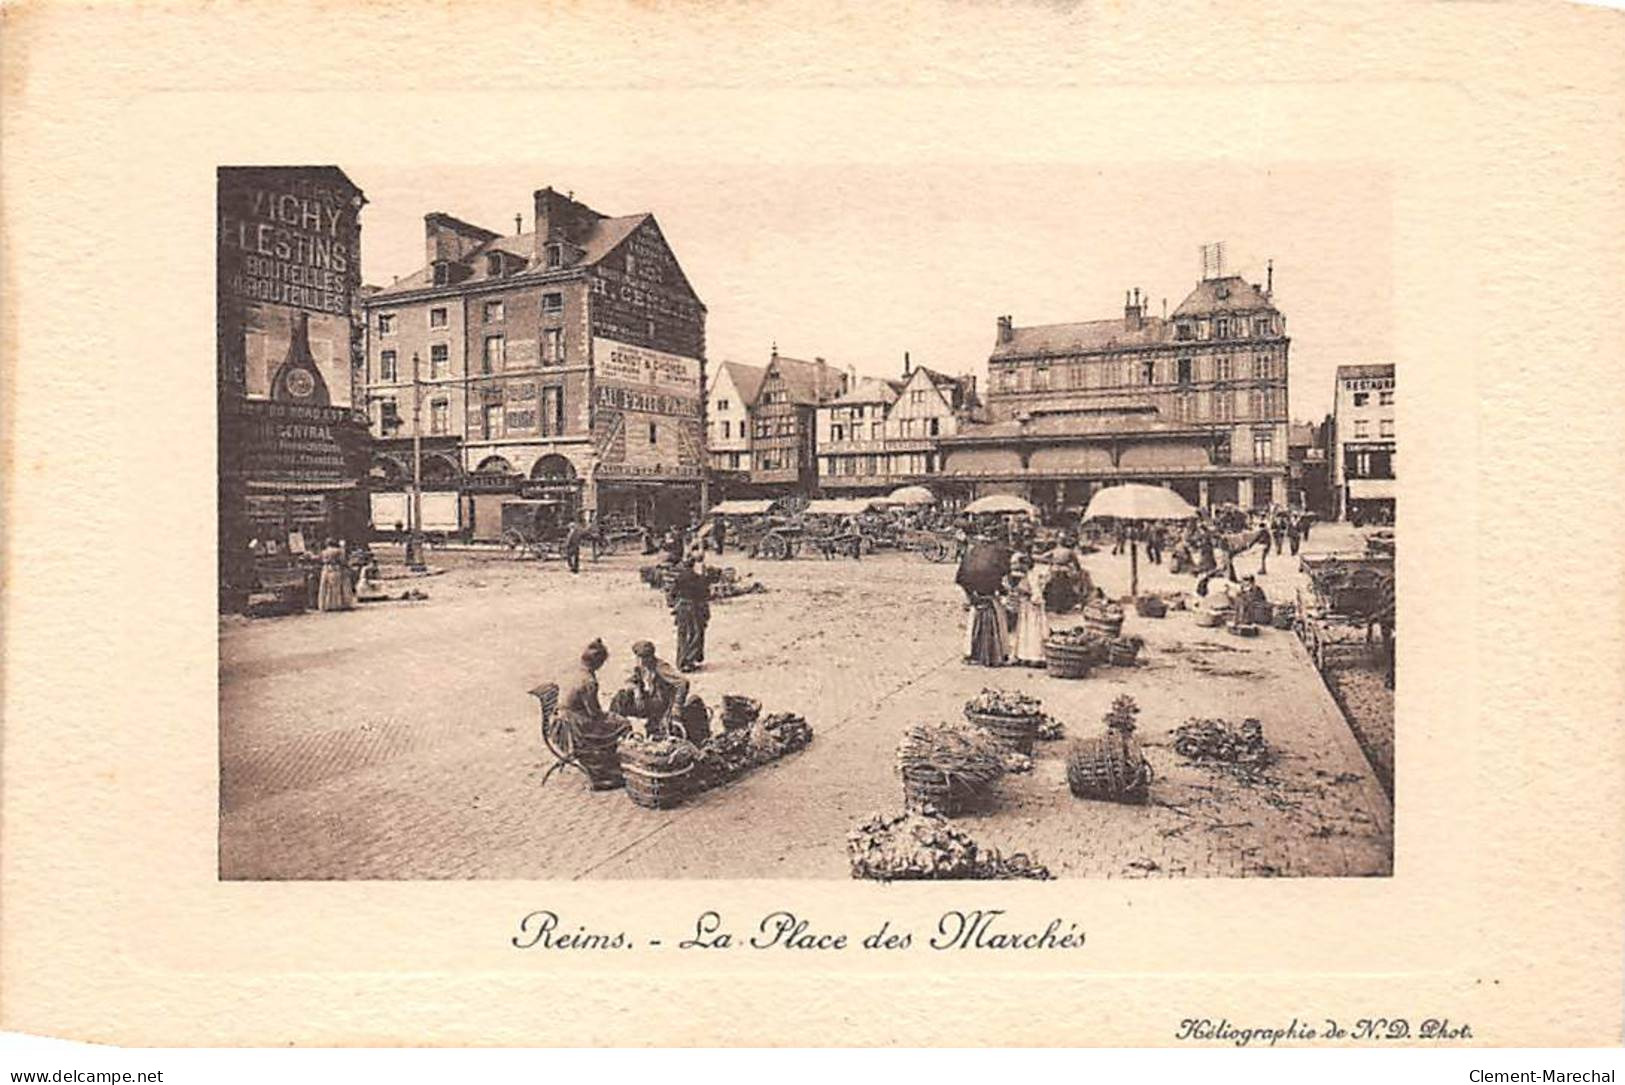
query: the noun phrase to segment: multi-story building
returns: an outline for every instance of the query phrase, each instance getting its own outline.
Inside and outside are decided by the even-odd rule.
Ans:
[[[766,368],[728,361],[713,367],[706,397],[706,437],[713,499],[736,496],[748,487],[751,468],[750,410],[759,393]]]
[[[749,412],[751,427],[750,454],[750,480],[757,489],[777,493],[812,493],[817,481],[816,440],[816,410],[818,406],[847,392],[849,375],[821,358],[810,362],[779,355],[776,344]]]
[[[1330,448],[1330,468],[1336,517],[1365,522],[1392,522],[1396,509],[1395,366],[1388,364],[1338,366],[1336,371]]]
[[[502,503],[517,494],[554,501],[563,510],[662,523],[683,518],[700,503],[704,466],[703,392],[706,312],[651,213],[609,217],[548,187],[533,193],[533,230],[504,236],[438,212],[425,216],[425,266],[364,298],[368,324],[367,387],[377,444],[373,474],[380,489],[400,491],[411,477],[412,436],[421,436],[425,528],[462,532],[486,539],[500,536]],[[397,506],[375,496],[374,524],[388,527]]]
[[[259,556],[319,548],[326,537],[360,539],[366,528],[366,487],[370,439],[363,410],[362,333],[359,309],[360,212],[366,197],[337,166],[220,168],[217,177],[217,355],[220,590],[223,607],[238,608],[271,574]]]
[[[817,408],[818,480],[821,491],[848,494],[880,494],[901,485],[931,482],[941,477],[941,441],[957,434],[962,423],[969,420],[977,404],[974,376],[953,377],[923,366],[912,366],[906,354],[901,380],[862,379],[843,395]]]
[[[972,483],[979,492],[1015,492],[1048,509],[1083,508],[1098,487],[1123,480],[1168,485],[1192,503],[1257,507],[1286,503],[1288,347],[1284,315],[1273,305],[1273,271],[1263,286],[1235,276],[1204,277],[1169,317],[1151,316],[1140,290],[1127,293],[1123,318],[1020,328],[1007,316],[998,319],[987,397],[991,423],[964,427],[943,442],[947,476]]]
[[[1327,464],[1321,427],[1313,423],[1292,423],[1289,429],[1288,451],[1289,491],[1289,504],[1312,511],[1329,518],[1328,499]]]

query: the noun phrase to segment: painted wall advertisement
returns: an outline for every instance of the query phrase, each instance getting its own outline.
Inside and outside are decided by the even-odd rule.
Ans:
[[[602,478],[698,478],[702,467],[702,421],[701,365],[697,359],[595,336],[593,354],[596,377],[593,400],[595,441]]]

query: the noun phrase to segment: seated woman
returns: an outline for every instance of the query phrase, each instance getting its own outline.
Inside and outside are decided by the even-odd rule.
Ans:
[[[604,711],[600,704],[597,672],[608,658],[608,650],[601,640],[595,638],[581,653],[581,666],[562,687],[558,706],[560,722],[569,730],[576,755],[589,776],[593,790],[609,790],[622,786],[621,774],[609,764],[614,760],[613,745],[627,730],[626,722]]]

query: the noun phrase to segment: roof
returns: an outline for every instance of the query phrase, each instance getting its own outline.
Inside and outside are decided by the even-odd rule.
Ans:
[[[531,266],[518,273],[505,276],[490,274],[484,256],[494,251],[503,251],[533,263],[536,255],[536,240],[534,231],[521,234],[495,237],[479,246],[460,261],[472,268],[472,273],[454,284],[461,289],[488,281],[510,281],[530,276],[557,274],[560,270]],[[637,228],[653,216],[646,212],[633,215],[600,218],[579,244],[584,251],[580,258],[567,266],[569,270],[592,266],[609,254]],[[387,298],[434,287],[433,266],[428,265],[382,289],[369,300]]]
[[[766,371],[764,367],[729,361],[723,361],[720,369],[728,375],[744,404],[751,404],[756,400]]]
[[[1270,298],[1262,291],[1239,276],[1228,276],[1220,278],[1202,280],[1174,311],[1174,317],[1205,315],[1215,313],[1240,312],[1274,308]]]
[[[1123,318],[1012,328],[1010,340],[996,343],[991,357],[995,361],[1005,357],[1037,355],[1066,355],[1092,351],[1155,345],[1172,340],[1172,325],[1158,317],[1143,317],[1138,328],[1131,328]]]
[[[806,405],[816,405],[841,392],[845,378],[839,369],[827,363],[810,362],[776,354],[768,368],[777,367],[781,378],[787,387],[791,402]]]
[[[1373,364],[1341,365],[1336,368],[1336,378],[1340,380],[1344,379],[1390,377],[1395,376],[1395,366],[1391,363],[1385,364]]]
[[[1289,426],[1288,437],[1288,447],[1305,447],[1314,445],[1314,427],[1308,423],[1293,423]]]
[[[1193,431],[1191,426],[1167,420],[1149,410],[1094,413],[1080,412],[1034,416],[1026,422],[1011,420],[993,423],[970,423],[961,426],[956,436],[942,438],[945,444],[1044,438],[1093,436],[1129,434],[1186,433]]]
[[[901,391],[900,382],[867,377],[862,377],[854,388],[824,405],[840,405],[881,403],[889,405],[896,401]]]

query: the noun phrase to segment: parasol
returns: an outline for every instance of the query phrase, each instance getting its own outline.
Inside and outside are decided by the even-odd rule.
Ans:
[[[936,503],[936,497],[928,488],[918,485],[910,485],[901,487],[895,490],[885,499],[890,502],[897,504],[916,506],[930,505]]]
[[[1168,488],[1135,483],[1124,483],[1102,489],[1093,496],[1084,515],[1085,520],[1098,517],[1111,517],[1116,519],[1141,521],[1171,519],[1185,519],[1195,515],[1195,510],[1181,497]],[[1131,595],[1137,596],[1137,541],[1130,539]]]
[[[1195,511],[1185,500],[1172,490],[1164,487],[1133,483],[1127,483],[1107,487],[1096,493],[1089,503],[1083,519],[1106,517],[1131,520],[1186,519],[1196,515]]]
[[[1038,512],[1037,508],[1029,502],[1019,496],[1004,494],[996,494],[980,498],[965,506],[963,511],[968,514],[978,515],[983,514],[1023,514],[1036,516]]]

